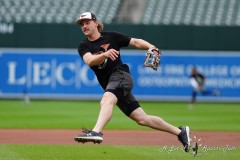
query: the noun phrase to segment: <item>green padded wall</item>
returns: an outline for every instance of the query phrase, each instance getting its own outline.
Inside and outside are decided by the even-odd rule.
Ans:
[[[240,27],[207,27],[185,26],[169,26],[147,25],[118,25],[105,25],[105,31],[118,31],[128,35],[132,37],[141,38],[146,40],[154,44],[158,47],[167,50],[223,50],[240,51]],[[74,24],[27,24],[13,24],[14,28],[12,33],[4,33],[0,31],[0,47],[29,48],[77,48],[78,44],[84,37],[81,31],[80,27]]]

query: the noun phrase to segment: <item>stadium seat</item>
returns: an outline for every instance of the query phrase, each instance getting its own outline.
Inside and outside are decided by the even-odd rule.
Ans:
[[[98,19],[104,23],[110,24],[116,22],[114,20],[118,15],[122,3],[126,2],[128,0],[56,0],[0,0],[0,23],[70,23],[74,23],[80,14],[81,12],[90,11],[96,14]],[[141,24],[166,25],[185,25],[208,26],[240,26],[240,0],[147,0],[142,2],[145,6],[139,13],[139,20],[137,23]],[[134,0],[138,2],[142,0]],[[116,23],[122,23],[121,21]]]
[[[0,18],[0,22],[11,23],[74,23],[81,13],[86,11],[90,11],[96,14],[97,18],[104,23],[111,23],[115,16],[119,6],[120,6],[121,0],[52,0],[54,1],[46,0],[0,0],[0,12],[1,16]]]
[[[144,11],[142,21],[141,23],[145,24],[168,25],[188,25],[207,26],[216,25],[231,26],[240,25],[240,1],[236,0],[178,0],[149,0],[146,5],[146,9]]]

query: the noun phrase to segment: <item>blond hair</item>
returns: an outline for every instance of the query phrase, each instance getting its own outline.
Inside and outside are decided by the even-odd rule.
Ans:
[[[102,32],[104,28],[104,25],[100,22],[98,20],[98,24],[97,28],[99,32]]]

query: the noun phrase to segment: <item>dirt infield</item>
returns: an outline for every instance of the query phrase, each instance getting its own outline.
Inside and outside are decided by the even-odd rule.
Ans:
[[[78,144],[73,139],[73,137],[82,132],[79,130],[58,130],[36,129],[0,129],[0,144]],[[166,145],[170,146],[174,145],[179,146],[181,145],[176,136],[167,133],[155,131],[139,131],[131,130],[133,131],[125,130],[104,130],[104,138],[103,145],[157,145],[162,146]],[[240,132],[208,132],[199,131],[195,132],[191,133],[192,138],[195,134],[199,139],[201,136],[201,141],[204,145],[213,146],[227,146],[225,145],[234,146],[240,146]]]

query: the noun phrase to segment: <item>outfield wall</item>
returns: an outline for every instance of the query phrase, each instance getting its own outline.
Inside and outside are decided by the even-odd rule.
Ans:
[[[104,28],[105,31],[117,31],[130,36],[144,39],[158,47],[170,50],[191,50],[232,51],[240,51],[240,26],[200,26],[178,25],[147,25],[113,24],[106,24]],[[42,24],[34,23],[0,23],[0,47],[3,48],[47,48],[77,48],[81,41],[86,38],[83,34],[79,26],[75,24],[58,24],[40,23]]]
[[[161,61],[161,66],[156,72],[151,69],[143,67],[143,62],[145,58],[145,51],[133,50],[122,50],[121,54],[123,61],[129,65],[134,79],[135,85],[133,92],[137,98],[143,100],[164,101],[189,101],[191,95],[192,89],[190,85],[189,77],[190,71],[193,65],[203,72],[207,78],[206,85],[206,89],[220,89],[222,93],[222,97],[206,96],[199,96],[198,100],[203,101],[223,101],[240,102],[240,52],[222,52],[200,51],[162,51],[163,55]],[[103,91],[99,85],[96,78],[93,73],[85,63],[80,58],[76,50],[52,49],[0,49],[0,98],[22,98],[25,92],[33,98],[48,99],[100,99]]]

